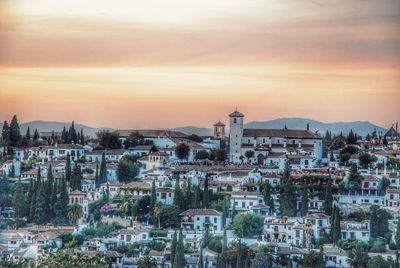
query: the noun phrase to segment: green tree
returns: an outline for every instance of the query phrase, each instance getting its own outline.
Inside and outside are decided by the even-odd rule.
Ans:
[[[184,251],[183,234],[181,229],[179,232],[179,236],[178,241],[176,247],[174,260],[173,264],[173,268],[184,268],[186,264],[186,262],[184,256]]]
[[[99,184],[101,184],[107,182],[107,170],[106,163],[105,154],[103,151],[102,156],[102,158],[100,164],[99,182]]]
[[[66,180],[62,179],[59,185],[58,191],[58,197],[55,206],[55,223],[58,224],[64,224],[67,222],[68,208],[69,198],[67,190],[67,184]]]
[[[335,206],[333,208],[333,217],[331,223],[332,229],[331,234],[332,232],[332,241],[335,245],[336,244],[339,242],[341,236],[340,217],[340,211],[339,207]]]
[[[251,237],[255,235],[259,235],[261,234],[264,222],[264,218],[260,215],[252,213],[244,213],[246,214],[241,214],[236,216],[233,221],[233,229],[236,235],[240,238],[247,237]]]
[[[180,144],[176,146],[175,151],[175,153],[178,159],[183,160],[187,160],[187,159],[189,155],[190,150],[189,146],[184,143],[180,143]]]
[[[395,238],[396,246],[397,250],[400,250],[400,219],[398,219],[396,227],[396,231]]]
[[[357,243],[355,247],[348,253],[348,263],[357,268],[367,267],[368,261],[368,256],[367,251],[366,253],[363,246],[361,243]]]
[[[203,201],[202,203],[204,208],[208,208],[209,207],[210,197],[210,193],[208,187],[208,174],[207,174],[205,179],[204,186],[203,197]]]
[[[385,237],[385,235],[389,232],[388,221],[390,216],[389,212],[384,209],[379,208],[379,206],[374,205],[370,207],[370,234],[372,238],[381,237]]]
[[[197,185],[195,189],[194,198],[194,208],[200,208],[201,206],[201,192],[200,185]]]
[[[133,180],[138,176],[140,171],[140,167],[139,163],[136,162],[136,159],[133,159],[127,156],[125,156],[120,159],[117,170],[117,176],[119,181],[122,182],[127,183]]]
[[[287,216],[292,217],[296,215],[296,209],[297,197],[296,190],[291,178],[290,173],[290,169],[288,160],[286,160],[285,165],[283,176],[282,180],[283,184],[280,190],[280,197],[279,195],[280,203],[280,209],[283,215]]]
[[[154,212],[153,211],[153,210],[155,206],[157,200],[156,195],[156,186],[155,181],[153,178],[152,185],[150,199],[150,211]]]
[[[255,255],[254,259],[252,260],[250,268],[267,268],[271,267],[271,264],[269,263],[269,259],[267,255],[263,250],[259,249]]]
[[[71,173],[72,175],[71,166],[71,160],[69,152],[68,151],[67,156],[65,170],[65,177],[68,183],[69,182],[71,181]]]
[[[394,261],[386,260],[381,256],[379,255],[373,257],[368,260],[368,268],[387,268],[396,267]]]
[[[308,185],[303,180],[302,187],[302,192],[301,209],[301,214],[303,217],[307,215],[308,211]]]
[[[6,147],[10,146],[10,127],[7,121],[4,121],[3,125],[1,138],[2,142],[2,146],[3,145]]]
[[[177,231],[175,230],[171,243],[171,263],[173,266],[174,262],[175,256],[177,244]]]
[[[68,143],[72,143],[77,144],[77,134],[75,128],[74,121],[72,121],[71,125],[68,132]]]
[[[75,190],[82,190],[82,178],[81,169],[79,165],[75,164],[75,166],[74,166],[71,178],[70,187],[72,191]]]
[[[53,174],[51,165],[49,165],[49,167],[47,171],[47,179],[45,184],[46,204],[45,209],[47,217],[47,220],[49,220],[53,218],[52,197],[54,182]]]
[[[362,176],[359,174],[357,166],[355,163],[353,163],[350,168],[349,174],[347,180],[347,188],[350,190],[360,190],[361,188]]]
[[[99,170],[99,164],[97,159],[96,164],[95,179],[95,185],[96,189],[99,189],[100,187]]]
[[[105,149],[121,149],[122,147],[122,145],[119,139],[119,134],[116,132],[111,132],[107,130],[104,130],[97,133],[96,133],[99,143],[100,146]]]
[[[39,180],[39,189],[36,197],[35,212],[35,223],[39,224],[43,224],[47,222],[47,213],[46,194],[46,186],[44,182],[40,179]]]
[[[19,146],[20,142],[21,142],[22,138],[20,131],[20,129],[17,117],[18,116],[14,115],[11,121],[9,131],[9,145],[13,147],[15,147]]]
[[[82,206],[77,203],[75,203],[68,206],[68,208],[67,217],[72,224],[77,225],[78,220],[83,217],[84,213],[83,212]]]
[[[183,194],[180,186],[179,179],[179,175],[176,176],[175,185],[174,196],[173,201],[173,205],[177,207],[179,210],[183,208],[184,204],[182,203],[184,202],[183,198]]]
[[[80,136],[80,143],[83,147],[85,144],[85,138],[83,133],[83,129],[81,127]]]
[[[333,194],[332,196],[332,193],[331,182],[329,181],[326,186],[325,194],[325,198],[324,207],[325,214],[331,216],[332,214]]]
[[[208,159],[209,155],[209,153],[205,150],[201,150],[197,152],[196,155],[196,160],[204,160]]]
[[[322,252],[311,251],[304,255],[303,260],[303,266],[306,268],[320,268],[325,267],[325,263],[323,259],[323,254],[320,253]]]
[[[16,182],[16,185],[13,197],[13,207],[15,215],[15,217],[20,218],[21,218],[24,216],[25,198],[23,192],[21,181],[20,177],[17,184]]]
[[[250,150],[249,150],[245,152],[245,156],[248,160],[249,159],[254,157],[254,151]]]
[[[142,257],[138,260],[137,266],[138,264],[138,268],[156,268],[158,267],[157,262],[156,260],[148,255],[146,255]]]
[[[346,139],[346,143],[349,144],[356,144],[357,142],[357,137],[352,130],[353,129],[351,129]]]

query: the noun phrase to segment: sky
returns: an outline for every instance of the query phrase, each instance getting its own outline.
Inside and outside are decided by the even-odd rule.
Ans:
[[[387,128],[400,119],[400,1],[396,0],[214,0],[195,1],[191,0],[146,1],[124,0],[1,0],[0,5],[0,121],[9,120],[16,113],[20,121],[43,120],[74,121],[94,126],[104,126],[118,128],[156,128],[192,125],[207,127],[218,121],[227,122],[229,113],[237,108],[246,116],[245,121],[259,121],[285,117],[297,117],[314,119],[326,122],[366,120]]]

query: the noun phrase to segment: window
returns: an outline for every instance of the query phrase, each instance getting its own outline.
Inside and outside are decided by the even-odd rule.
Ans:
[[[237,118],[234,118],[234,124],[238,123],[237,122]]]
[[[250,202],[250,206],[254,205],[253,204],[253,202]]]
[[[216,225],[217,221],[217,217],[214,217],[214,222]]]

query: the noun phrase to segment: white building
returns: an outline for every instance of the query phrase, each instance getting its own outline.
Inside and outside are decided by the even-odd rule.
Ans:
[[[296,168],[310,168],[322,159],[323,146],[322,145],[322,138],[313,132],[306,130],[282,129],[246,129],[243,127],[244,121],[244,115],[237,111],[235,111],[229,115],[230,121],[229,150],[229,160],[234,163],[238,163],[242,161],[246,151],[253,151],[256,159],[256,163],[260,165],[270,165],[282,167],[282,161],[285,157],[289,158],[289,163]]]
[[[202,232],[208,229],[210,232],[214,232],[219,233],[223,232],[222,219],[222,213],[214,209],[190,209],[180,214],[182,218],[181,222],[181,226],[184,230],[189,231]]]
[[[240,191],[238,192],[232,192],[231,194],[230,203],[230,209],[231,215],[233,210],[235,210],[235,214],[237,214],[249,211],[252,207],[258,204],[264,204],[264,200],[262,195],[260,193],[254,192],[250,192]]]
[[[344,240],[354,240],[368,242],[370,238],[370,226],[369,221],[360,222],[350,221],[341,221],[340,225],[341,227],[341,239]]]

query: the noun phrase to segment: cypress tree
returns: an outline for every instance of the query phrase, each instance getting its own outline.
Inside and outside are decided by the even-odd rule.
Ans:
[[[179,235],[178,242],[176,247],[174,260],[173,264],[173,268],[184,268],[186,264],[186,262],[184,256],[184,251],[183,234],[181,229],[179,232]]]
[[[53,216],[52,205],[52,197],[53,187],[54,181],[52,171],[52,167],[50,164],[47,173],[47,179],[45,184],[46,190],[45,188],[46,194],[45,192],[46,198],[46,208],[45,206],[46,214],[49,221]]]
[[[189,179],[185,188],[184,201],[184,208],[185,210],[192,206],[193,201],[193,197],[191,181]]]
[[[201,268],[204,268],[203,251],[203,243],[201,243],[200,248],[200,253],[199,262],[199,266],[197,267]]]
[[[58,180],[54,180],[54,182],[52,186],[52,189],[50,201],[50,214],[49,218],[54,219],[56,215],[55,213],[56,209],[57,196],[58,186]]]
[[[283,175],[283,184],[280,190],[280,196],[279,196],[282,214],[285,216],[295,216],[296,214],[296,205],[297,199],[295,186],[293,185],[290,174],[290,168],[288,160],[286,160],[285,163],[285,167]]]
[[[153,178],[152,184],[150,200],[150,210],[152,213],[157,200],[156,199],[156,186],[155,181]]]
[[[222,254],[224,255],[225,252],[227,248],[227,237],[226,228],[224,228],[223,236],[222,245]]]
[[[395,242],[397,250],[400,250],[400,219],[398,218],[396,229]]]
[[[67,222],[67,215],[68,211],[67,209],[69,201],[69,199],[67,189],[67,184],[66,180],[62,180],[60,184],[58,198],[56,202],[56,207],[55,211],[56,223],[59,224],[63,224]]]
[[[204,208],[208,208],[210,199],[209,197],[208,182],[208,175],[206,175],[204,186],[203,197],[203,206]]]
[[[32,219],[30,217],[30,205],[32,201],[32,197],[34,193],[34,187],[32,179],[30,179],[28,190],[26,202],[27,208],[26,207],[27,212],[27,216],[28,222],[32,221]]]
[[[175,187],[174,194],[173,205],[177,207],[180,211],[183,207],[183,200],[182,191],[180,187],[179,178],[179,176],[176,176]]]
[[[5,147],[3,153],[5,156],[8,152],[8,148],[10,145],[10,128],[7,121],[4,121],[2,131],[2,135],[1,135],[3,143],[4,143]]]
[[[174,262],[175,255],[177,243],[177,231],[175,230],[171,244],[171,263],[173,266]]]
[[[10,141],[10,146],[15,147],[17,147],[19,144],[22,138],[20,133],[20,129],[17,117],[18,116],[14,115],[11,121],[10,126],[10,137],[9,135]]]
[[[28,126],[25,137],[27,141],[30,141],[31,137],[30,132],[30,127]]]
[[[80,166],[79,167],[76,163],[75,165],[72,174],[71,178],[71,182],[70,187],[72,191],[75,190],[82,190],[82,176]]]
[[[85,144],[85,138],[83,133],[83,129],[81,127],[80,136],[80,143],[83,147]]]
[[[238,252],[236,262],[236,267],[242,267],[241,264],[241,252],[242,254],[241,249],[241,238],[239,238],[238,243]]]
[[[99,168],[98,159],[96,162],[95,180],[95,186],[97,190],[100,186],[99,179]]]
[[[200,208],[201,204],[201,192],[200,185],[197,185],[196,187],[194,201],[194,208]]]
[[[335,244],[337,244],[340,239],[341,235],[340,220],[340,211],[339,207],[335,206],[333,212],[334,212],[334,216],[331,225],[332,223],[332,242]]]
[[[76,144],[77,142],[77,135],[74,124],[74,121],[72,121],[72,123],[69,129],[68,134],[68,138],[67,143],[72,143]]]
[[[68,152],[67,155],[65,170],[65,177],[66,181],[70,183],[71,177],[71,162],[70,155]]]
[[[308,186],[304,180],[303,179],[302,188],[302,193],[301,210],[301,214],[303,217],[307,215],[308,211]]]
[[[39,133],[37,129],[35,129],[33,137],[33,141],[37,141],[40,137]]]
[[[16,183],[15,191],[13,197],[13,207],[15,214],[16,217],[19,218],[23,217],[24,203],[24,196],[22,187],[21,183],[21,179],[19,177],[18,183]]]
[[[234,198],[232,204],[233,204],[232,207],[232,216],[231,214],[232,222],[233,222],[236,212],[235,207],[236,209],[235,200]]]
[[[107,169],[106,164],[105,153],[103,152],[101,161],[100,166],[99,180],[100,184],[107,182]]]
[[[325,197],[325,201],[324,206],[325,214],[331,216],[332,214],[332,205],[333,199],[331,185],[331,183],[330,180],[326,186]]]
[[[68,135],[66,129],[66,128],[64,125],[61,136],[62,143],[67,143],[68,139]]]
[[[222,208],[223,215],[222,216],[222,226],[225,227],[227,214],[228,214],[228,203],[229,201],[227,196],[224,196]]]
[[[38,192],[34,191],[33,192],[31,199],[29,210],[29,218],[31,222],[35,221],[35,217],[36,201],[36,197],[37,193]]]
[[[46,194],[46,186],[44,182],[40,180],[39,185],[39,190],[37,194],[36,200],[35,215],[35,223],[39,224],[43,224],[46,223],[47,219],[47,214]]]

